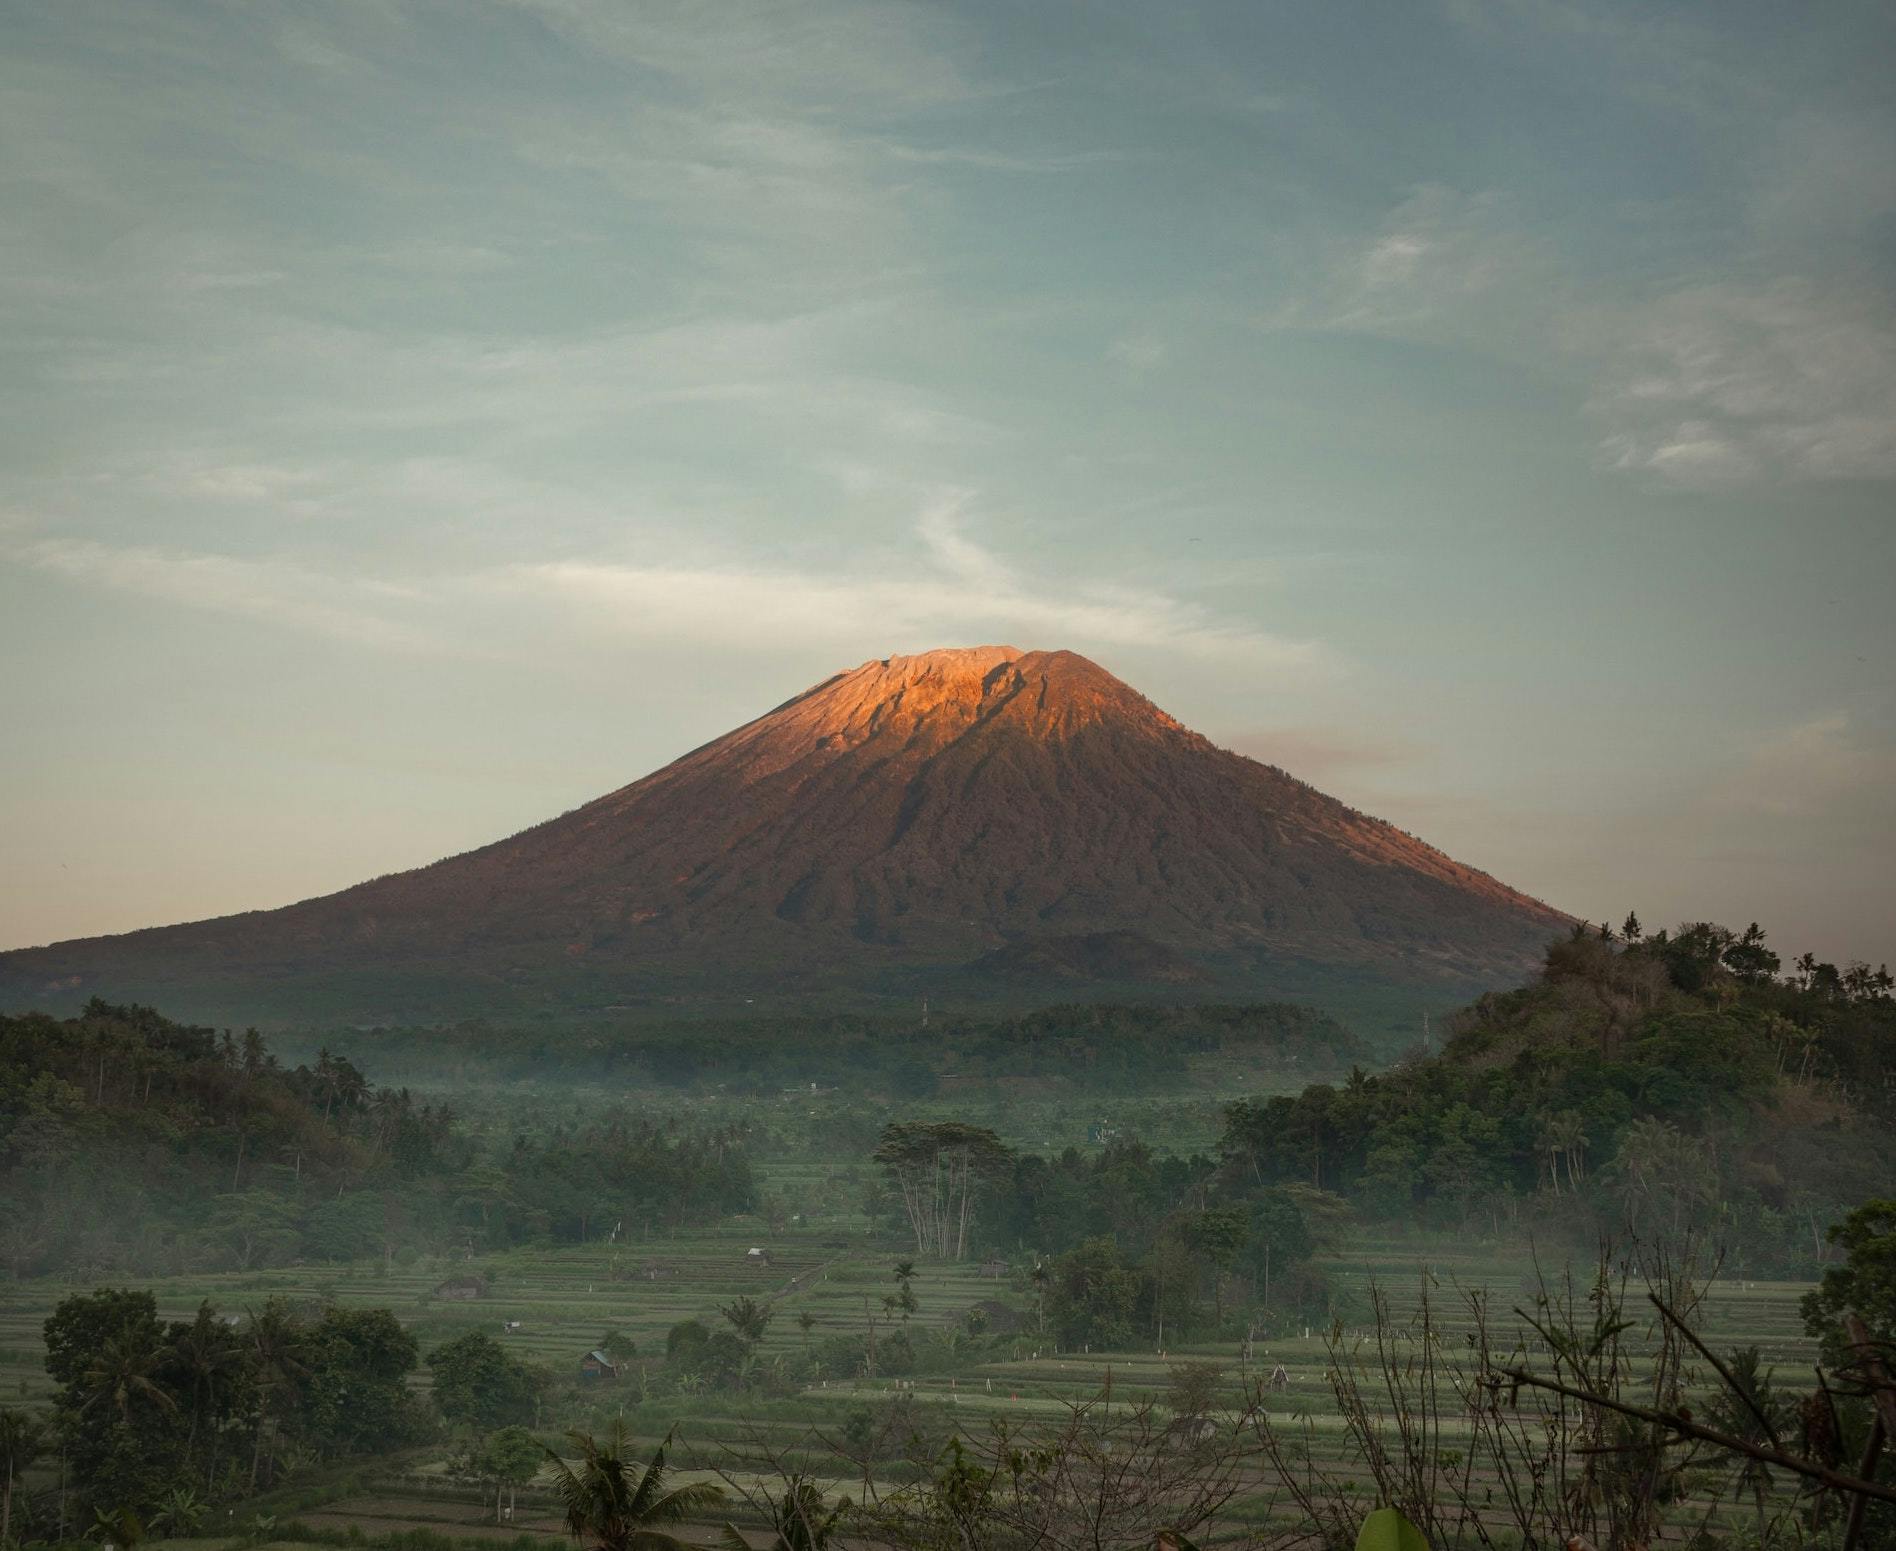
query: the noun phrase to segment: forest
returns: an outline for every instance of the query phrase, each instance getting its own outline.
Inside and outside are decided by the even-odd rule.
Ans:
[[[1800,961],[1786,978],[1757,925],[1738,933],[1703,922],[1645,937],[1633,915],[1621,931],[1583,929],[1550,947],[1542,973],[1522,989],[1486,995],[1454,1018],[1442,1051],[1405,1060],[1389,1071],[1231,1107],[1220,1149],[1227,1165],[1259,1183],[1295,1180],[1339,1194],[1372,1218],[1412,1215],[1453,1230],[1478,1217],[1516,1222],[1522,1202],[1537,1196],[1565,1202],[1554,1231],[1699,1231],[1716,1237],[1740,1268],[1806,1273],[1825,1259],[1824,1230],[1852,1203],[1887,1190],[1896,1168],[1896,1077],[1889,1060],[1896,1024],[1889,972]]]
[[[312,1063],[284,1068],[254,1029],[240,1036],[177,1025],[148,1008],[110,1006],[94,1000],[79,1018],[0,1017],[0,1261],[16,1277],[57,1268],[99,1273],[221,1263],[241,1269],[293,1260],[347,1261],[376,1254],[390,1259],[426,1223],[484,1243],[585,1241],[628,1213],[673,1223],[729,1214],[751,1206],[756,1191],[744,1151],[731,1137],[615,1112],[593,1126],[477,1141],[459,1121],[451,1101],[370,1084],[352,1060],[323,1050]]]
[[[1644,1485],[1622,1478],[1588,1511],[1643,1526],[1700,1522],[1783,1545],[1842,1519],[1844,1500],[1792,1489],[1813,1466],[1854,1481],[1873,1394],[1848,1322],[1863,1319],[1873,1344],[1896,1334],[1896,1103],[1890,1076],[1896,1009],[1886,971],[1777,960],[1763,932],[1694,924],[1647,935],[1633,918],[1557,940],[1529,984],[1475,1000],[1385,1066],[1328,1019],[1293,1008],[1076,1008],[907,1029],[874,1064],[875,1028],[843,1021],[772,1049],[769,1081],[732,1082],[762,1031],[686,1064],[647,1034],[523,1081],[491,1063],[415,1081],[418,1042],[400,1047],[404,1084],[377,1083],[373,1035],[285,1061],[262,1035],[181,1026],[149,1008],[90,1003],[79,1017],[0,1019],[0,1363],[24,1400],[0,1415],[18,1534],[43,1541],[202,1537],[223,1517],[310,1514],[301,1539],[388,1529],[387,1502],[434,1525],[501,1521],[517,1499],[537,1534],[556,1532],[561,1471],[650,1468],[661,1441],[704,1515],[735,1514],[752,1539],[790,1503],[868,1544],[930,1544],[966,1510],[995,1548],[1084,1477],[1140,1535],[1190,1519],[1205,1543],[1312,1531],[1346,1540],[1366,1501],[1359,1472],[1444,1540],[1501,1533],[1494,1507],[1433,1473],[1405,1499],[1392,1453],[1421,1448],[1376,1394],[1432,1354],[1431,1386],[1551,1384],[1594,1397],[1548,1434],[1575,1450],[1534,1468],[1577,1470],[1609,1400],[1670,1437],[1682,1395],[1720,1420],[1713,1432],[1792,1457],[1752,1476],[1714,1451],[1688,1467],[1657,1448]],[[1490,1493],[1526,1460],[1500,1411],[1455,1444]],[[1813,1442],[1810,1395],[1784,1375],[1815,1360],[1829,1377],[1832,1443]],[[1010,1448],[1047,1477],[1031,1498],[999,1495]],[[1888,1543],[1883,1507],[1864,1515],[1856,1545]],[[1636,1318],[1642,1284],[1682,1322]],[[1337,1428],[1294,1441],[1283,1409]],[[1040,1133],[1078,1117],[1085,1139],[1051,1146]],[[984,1063],[1013,1074],[995,1086],[954,1080]],[[1137,1490],[1109,1461],[1154,1461]],[[1518,1530],[1552,1507],[1511,1506]]]
[[[1179,1090],[1188,1083],[1192,1061],[1215,1056],[1326,1070],[1368,1057],[1365,1044],[1336,1018],[1316,1008],[1288,1003],[1160,1006],[1087,1003],[1055,1006],[1009,1017],[943,1014],[872,1018],[853,1014],[702,1021],[656,1029],[644,1021],[544,1029],[478,1020],[437,1027],[379,1027],[346,1035],[374,1049],[379,1068],[425,1080],[551,1080],[687,1090],[710,1089],[756,1098],[796,1084],[922,1099],[952,1087],[1043,1080],[1086,1091],[1133,1093]]]

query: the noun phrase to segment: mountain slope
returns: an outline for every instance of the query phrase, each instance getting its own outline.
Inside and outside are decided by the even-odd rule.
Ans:
[[[1212,746],[1085,657],[992,646],[873,661],[830,680],[640,781],[509,839],[420,869],[277,910],[0,955],[0,996],[116,994],[213,985],[289,989],[324,979],[361,1016],[476,982],[532,982],[539,995],[566,1002],[792,985],[872,985],[1025,947],[1118,933],[1152,948],[1128,958],[1128,981],[1150,960],[1179,982],[1181,957],[1222,979],[1269,980],[1272,966],[1295,962],[1401,979],[1473,982],[1517,978],[1564,916],[1269,767]]]

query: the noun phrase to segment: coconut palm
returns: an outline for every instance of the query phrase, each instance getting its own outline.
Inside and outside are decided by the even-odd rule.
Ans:
[[[0,1469],[4,1469],[4,1495],[0,1499],[0,1546],[11,1542],[11,1512],[15,1482],[44,1452],[46,1437],[44,1429],[24,1409],[0,1408]]]
[[[1676,1126],[1655,1117],[1639,1117],[1626,1128],[1613,1161],[1615,1179],[1629,1231],[1637,1235],[1642,1208],[1649,1206],[1663,1190],[1667,1168],[1677,1154],[1679,1137]]]
[[[86,1397],[82,1405],[83,1412],[101,1408],[115,1411],[123,1424],[130,1425],[135,1402],[147,1402],[166,1412],[176,1412],[177,1403],[155,1378],[162,1354],[139,1340],[133,1333],[120,1332],[103,1341],[82,1373],[82,1385]]]
[[[191,1424],[186,1448],[194,1448],[205,1417],[215,1415],[221,1395],[243,1366],[246,1356],[233,1329],[207,1303],[202,1303],[192,1324],[184,1328],[171,1344],[168,1354],[173,1365],[189,1380],[191,1396]]]
[[[1709,1421],[1720,1430],[1758,1447],[1778,1447],[1780,1433],[1791,1424],[1793,1408],[1774,1387],[1772,1370],[1764,1368],[1758,1345],[1730,1351],[1726,1362],[1727,1386],[1713,1393],[1706,1403]],[[1768,1470],[1756,1460],[1746,1459],[1739,1471],[1734,1489],[1740,1493],[1748,1487],[1753,1497],[1757,1533],[1762,1546],[1766,1527],[1766,1497],[1772,1483]]]
[[[758,1303],[746,1294],[727,1306],[721,1306],[719,1312],[732,1327],[738,1337],[748,1347],[754,1347],[763,1337],[774,1316],[774,1311],[767,1305]]]
[[[282,1402],[292,1395],[298,1382],[308,1376],[308,1370],[302,1361],[300,1333],[286,1306],[278,1299],[268,1300],[261,1311],[250,1311],[243,1339],[254,1361],[253,1373],[259,1406],[250,1475],[250,1490],[255,1491],[267,1431],[273,1428]]]
[[[1552,1127],[1555,1145],[1564,1158],[1569,1186],[1577,1192],[1579,1181],[1585,1177],[1584,1158],[1589,1142],[1581,1116],[1576,1111],[1562,1111],[1552,1119]]]
[[[555,1486],[570,1534],[591,1551],[685,1551],[686,1544],[664,1530],[723,1501],[724,1492],[711,1483],[693,1483],[666,1492],[666,1452],[672,1442],[669,1432],[642,1470],[629,1456],[631,1439],[622,1422],[614,1421],[603,1440],[577,1429],[566,1434],[578,1452],[578,1469],[548,1449],[555,1470]]]

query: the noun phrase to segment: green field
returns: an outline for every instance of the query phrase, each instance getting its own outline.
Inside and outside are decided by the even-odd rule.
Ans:
[[[828,1334],[862,1332],[867,1309],[879,1309],[897,1251],[834,1223],[823,1227],[709,1232],[481,1257],[476,1265],[494,1279],[488,1296],[463,1303],[433,1298],[435,1285],[470,1266],[463,1260],[422,1256],[383,1275],[381,1263],[171,1278],[151,1284],[165,1315],[184,1318],[203,1300],[237,1312],[277,1295],[393,1309],[428,1350],[467,1331],[483,1329],[556,1375],[539,1423],[545,1435],[622,1416],[642,1441],[678,1427],[677,1463],[690,1470],[722,1469],[741,1480],[768,1456],[808,1465],[851,1493],[861,1474],[816,1439],[834,1437],[852,1413],[903,1404],[929,1436],[981,1436],[994,1424],[1057,1423],[1074,1404],[1102,1401],[1127,1409],[1163,1399],[1173,1363],[1212,1360],[1226,1369],[1218,1400],[1235,1409],[1247,1386],[1282,1364],[1290,1382],[1267,1393],[1271,1421],[1306,1437],[1313,1459],[1350,1476],[1352,1450],[1325,1375],[1331,1359],[1323,1330],[1257,1343],[1247,1366],[1237,1341],[1119,1352],[1060,1352],[1033,1330],[1033,1293],[1018,1268],[994,1277],[971,1265],[920,1263],[912,1328],[957,1333],[975,1303],[994,1300],[1020,1313],[1025,1326],[1012,1336],[959,1337],[964,1350],[948,1370],[909,1380],[830,1381],[774,1398],[718,1393],[645,1395],[639,1376],[584,1382],[577,1362],[609,1327],[631,1335],[642,1358],[663,1352],[666,1330],[687,1317],[715,1320],[717,1305],[748,1293],[777,1313],[759,1352],[761,1362]],[[1327,1262],[1342,1292],[1341,1323],[1345,1345],[1370,1337],[1368,1289],[1381,1288],[1400,1323],[1427,1287],[1451,1346],[1470,1325],[1465,1295],[1485,1294],[1500,1328],[1519,1327],[1511,1309],[1531,1296],[1533,1259],[1518,1246],[1361,1234]],[[496,1527],[480,1494],[447,1478],[439,1449],[422,1451],[335,1479],[329,1492],[297,1498],[293,1518],[314,1532],[377,1535],[418,1528],[471,1537],[559,1533],[546,1493],[523,1491],[510,1526]],[[1707,1297],[1704,1330],[1717,1348],[1755,1344],[1792,1383],[1815,1359],[1796,1312],[1803,1285],[1716,1280]],[[46,1281],[0,1287],[0,1380],[9,1396],[44,1398],[39,1325],[55,1302],[79,1284]],[[1259,1461],[1229,1521],[1258,1521],[1286,1512]],[[914,1451],[894,1447],[870,1466],[877,1491],[915,1477]],[[746,1257],[753,1245],[769,1250],[767,1266]],[[796,1317],[806,1312],[815,1320],[806,1337]]]

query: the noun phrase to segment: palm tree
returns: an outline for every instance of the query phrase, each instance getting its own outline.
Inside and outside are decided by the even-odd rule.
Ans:
[[[194,1322],[174,1339],[167,1354],[174,1365],[188,1378],[191,1388],[191,1421],[187,1449],[194,1447],[202,1421],[214,1413],[225,1378],[240,1368],[245,1358],[230,1326],[217,1316],[209,1302],[201,1303]]]
[[[893,1313],[900,1312],[904,1321],[917,1311],[918,1305],[912,1286],[917,1273],[913,1259],[904,1259],[896,1262],[893,1268],[893,1276],[899,1289],[895,1295],[884,1298],[885,1306]]]
[[[1576,1159],[1584,1156],[1588,1141],[1581,1118],[1576,1111],[1562,1111],[1551,1118],[1548,1132],[1552,1148],[1559,1158],[1564,1160],[1569,1187],[1577,1192],[1579,1178],[1584,1176],[1584,1167],[1576,1171]]]
[[[1676,1150],[1677,1130],[1670,1123],[1653,1117],[1639,1117],[1626,1127],[1613,1162],[1620,1196],[1630,1232],[1637,1235],[1641,1208],[1650,1203],[1662,1188],[1666,1167]]]
[[[1731,1350],[1727,1360],[1727,1385],[1714,1393],[1707,1402],[1708,1419],[1719,1429],[1759,1447],[1778,1447],[1780,1430],[1792,1420],[1793,1409],[1774,1387],[1772,1370],[1763,1368],[1759,1346]],[[1748,1486],[1753,1494],[1756,1528],[1761,1546],[1766,1526],[1766,1495],[1772,1485],[1769,1473],[1757,1460],[1747,1459],[1740,1471],[1735,1489],[1741,1491]]]
[[[774,1316],[774,1311],[767,1305],[760,1304],[746,1294],[727,1306],[721,1306],[719,1311],[747,1347],[753,1347],[762,1339]]]
[[[771,1522],[772,1536],[766,1551],[826,1551],[849,1504],[839,1497],[833,1507],[826,1506],[819,1488],[800,1472],[788,1477],[785,1494],[772,1508]],[[721,1541],[731,1551],[752,1551],[751,1547],[734,1525],[726,1523],[721,1532]]]
[[[0,1546],[11,1542],[11,1509],[16,1479],[42,1455],[46,1442],[44,1429],[24,1410],[0,1407],[0,1462],[4,1467],[4,1496],[0,1500]]]
[[[176,1412],[177,1402],[154,1378],[161,1354],[127,1332],[116,1333],[101,1344],[82,1373],[82,1385],[87,1395],[81,1411],[90,1411],[101,1405],[116,1411],[122,1424],[131,1425],[133,1402],[146,1401],[167,1412]]]
[[[1560,1191],[1561,1140],[1557,1120],[1543,1116],[1537,1142],[1537,1152],[1546,1156],[1546,1178],[1553,1194],[1558,1195]]]
[[[613,1422],[603,1441],[577,1429],[566,1434],[580,1455],[577,1471],[552,1450],[547,1451],[555,1469],[555,1488],[563,1506],[566,1525],[574,1538],[593,1551],[688,1551],[684,1543],[658,1526],[674,1525],[723,1501],[724,1492],[712,1483],[692,1483],[667,1492],[665,1455],[672,1438],[668,1433],[642,1471],[629,1457],[630,1439],[622,1421]]]
[[[245,1337],[254,1358],[254,1380],[259,1402],[257,1425],[250,1476],[250,1490],[255,1491],[266,1429],[275,1422],[275,1400],[309,1374],[299,1355],[300,1331],[280,1299],[270,1299],[260,1312],[251,1311]]]

